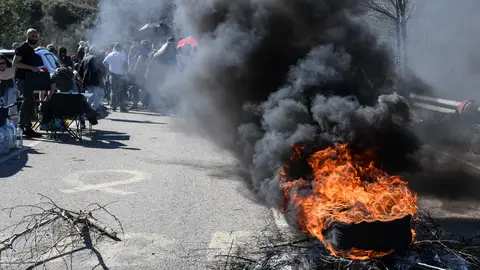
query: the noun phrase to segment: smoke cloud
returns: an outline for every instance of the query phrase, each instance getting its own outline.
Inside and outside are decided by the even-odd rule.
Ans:
[[[376,36],[368,26],[362,0],[177,0],[172,23],[178,37],[191,35],[198,39],[200,45],[194,57],[190,59],[184,72],[172,71],[158,88],[159,97],[168,94],[178,96],[183,129],[206,137],[222,148],[228,150],[237,158],[239,167],[247,173],[248,184],[268,205],[278,205],[281,198],[278,173],[282,165],[290,159],[293,144],[302,144],[306,155],[335,143],[349,143],[353,151],[361,152],[370,151],[377,166],[391,173],[410,171],[423,162],[416,154],[420,144],[412,130],[410,108],[403,96],[411,92],[426,93],[432,90],[429,84],[439,87],[445,79],[435,82],[438,69],[425,69],[420,60],[409,62],[427,83],[412,77],[403,82],[397,74],[390,48],[379,42]],[[129,1],[112,2],[103,0],[100,23],[95,32],[96,44],[120,38],[129,39],[155,10],[161,15],[172,1],[141,0],[128,7],[123,4]],[[428,173],[439,164],[433,161],[419,174],[409,176],[415,189],[430,194],[454,196],[465,191],[449,184],[446,177],[442,178],[443,187],[449,190],[448,194],[440,190],[429,189],[439,174]],[[309,172],[304,163],[291,167],[290,177],[303,176]],[[476,186],[469,179],[469,186]],[[411,56],[420,58],[420,53]]]
[[[320,1],[303,0],[297,1],[212,1],[203,1],[199,6],[198,1],[179,1],[175,24],[182,26],[201,40],[199,50],[183,73],[171,77],[160,87],[162,91],[173,91],[181,97],[181,112],[187,127],[199,131],[220,146],[231,151],[238,159],[241,167],[249,171],[251,178],[251,186],[270,204],[277,205],[280,197],[277,172],[291,155],[293,144],[304,144],[306,152],[313,152],[331,144],[349,142],[356,151],[373,150],[379,164],[392,172],[400,170],[410,156],[419,146],[408,125],[410,114],[406,100],[393,92],[404,93],[387,49],[381,45],[366,25],[361,2],[352,0]],[[298,168],[296,173],[303,173],[305,168]]]

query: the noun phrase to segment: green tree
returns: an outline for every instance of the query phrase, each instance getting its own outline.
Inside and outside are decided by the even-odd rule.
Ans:
[[[30,12],[31,10],[30,5],[32,1],[28,0],[24,1],[12,0],[2,0],[0,3],[0,24],[2,27],[2,31],[0,31],[0,46],[3,46],[9,48],[13,42],[18,42],[23,40],[26,29],[28,24],[30,20]]]

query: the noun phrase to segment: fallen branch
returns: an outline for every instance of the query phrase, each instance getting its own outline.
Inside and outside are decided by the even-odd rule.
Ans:
[[[35,227],[25,229],[24,231],[17,233],[14,234],[8,238],[4,240],[0,241],[0,244],[4,245],[0,248],[0,253],[12,247],[13,246],[13,242],[17,240],[19,238],[26,235],[39,227],[42,227],[57,220],[60,217],[56,216],[55,216],[51,218],[35,225]]]
[[[121,239],[117,237],[117,232],[110,228],[106,225],[101,223],[101,222],[90,216],[87,216],[84,220],[88,225],[98,230],[113,240],[117,241],[121,241]]]
[[[69,268],[64,256],[70,256],[70,266],[72,263],[72,257],[74,253],[85,250],[90,250],[96,257],[98,261],[98,265],[104,269],[108,269],[99,250],[95,247],[100,236],[105,236],[116,241],[121,241],[116,230],[111,227],[107,224],[94,217],[94,213],[103,213],[115,221],[123,234],[123,228],[119,220],[104,207],[98,204],[91,204],[97,206],[92,210],[72,211],[59,206],[51,199],[46,196],[39,194],[44,202],[33,205],[22,205],[3,210],[8,210],[10,218],[14,210],[19,209],[33,211],[33,214],[24,215],[17,224],[9,226],[0,232],[9,235],[6,239],[0,240],[0,265],[5,265],[21,267],[21,269],[32,269],[57,259],[63,259],[66,268]]]

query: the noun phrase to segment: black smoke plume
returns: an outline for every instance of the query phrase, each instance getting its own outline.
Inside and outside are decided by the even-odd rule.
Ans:
[[[363,21],[365,13],[360,0],[324,0],[216,1],[210,0],[199,5],[185,0],[179,4],[177,17],[184,20],[179,24],[191,26],[189,31],[199,37],[201,45],[197,54],[184,73],[166,83],[164,89],[172,89],[183,97],[182,111],[190,126],[198,129],[222,147],[234,153],[243,168],[249,171],[252,187],[270,204],[278,204],[279,192],[278,171],[291,155],[293,144],[302,144],[307,154],[335,143],[350,143],[352,151],[373,151],[377,165],[392,172],[400,170],[407,162],[408,158],[419,146],[409,127],[410,111],[406,101],[400,94],[404,93],[389,51],[381,45]],[[292,174],[305,174],[304,167],[299,166]]]

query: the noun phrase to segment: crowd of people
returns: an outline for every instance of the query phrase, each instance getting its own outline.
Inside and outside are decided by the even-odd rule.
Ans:
[[[152,95],[171,70],[178,70],[184,67],[185,59],[189,57],[195,52],[198,45],[196,40],[190,36],[178,42],[172,37],[168,37],[165,42],[155,43],[148,40],[134,40],[130,42],[115,42],[104,48],[98,46],[87,41],[80,41],[74,53],[70,56],[66,47],[50,44],[45,48],[56,56],[57,69],[50,77],[50,89],[41,92],[39,99],[47,102],[55,92],[79,92],[88,94],[86,100],[89,107],[99,115],[104,114],[110,105],[113,111],[129,112],[129,110],[148,109],[163,110],[168,102],[156,102],[156,95]],[[34,28],[26,31],[26,40],[22,43],[14,43],[11,48],[15,50],[13,60],[0,54],[0,100],[5,105],[10,104],[16,100],[17,96],[23,96],[23,102],[20,108],[20,124],[25,137],[40,137],[41,135],[32,129],[32,120],[36,106],[34,94],[34,83],[27,81],[27,74],[43,72],[41,68],[43,64],[41,57],[34,53],[39,41],[39,34]],[[106,100],[106,107],[102,100]],[[162,104],[160,108],[155,105]]]

